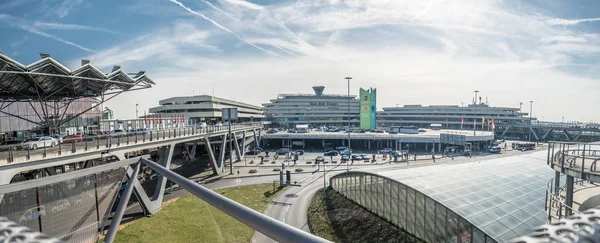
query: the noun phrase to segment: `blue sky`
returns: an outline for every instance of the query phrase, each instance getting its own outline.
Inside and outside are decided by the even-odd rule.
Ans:
[[[266,103],[278,93],[311,93],[312,85],[325,85],[325,93],[346,93],[345,76],[352,76],[352,93],[357,93],[359,87],[378,87],[378,107],[400,104],[456,104],[471,102],[473,90],[478,89],[491,105],[518,107],[518,102],[534,101],[533,115],[543,120],[600,120],[600,109],[595,108],[600,98],[600,2],[591,0],[581,1],[486,1],[482,0],[382,1],[303,0],[293,1],[199,0],[134,0],[130,1],[50,0],[0,0],[0,50],[24,64],[29,64],[39,59],[38,52],[49,52],[53,57],[71,68],[79,67],[81,58],[89,58],[93,64],[108,71],[113,65],[122,65],[128,73],[143,70],[158,83],[155,88],[122,95],[106,104],[121,118],[134,116],[136,102],[144,110],[157,105],[159,99],[180,95],[211,94],[256,104]]]

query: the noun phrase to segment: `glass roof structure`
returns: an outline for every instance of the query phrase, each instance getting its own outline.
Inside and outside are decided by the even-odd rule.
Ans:
[[[470,163],[430,166],[408,169],[404,169],[375,173],[409,186],[442,204],[462,217],[496,241],[503,242],[532,232],[533,228],[544,224],[546,220],[544,205],[546,183],[554,176],[554,171],[546,163],[546,152],[540,152],[519,156],[514,156]]]
[[[26,66],[12,59],[0,52],[0,99],[5,100],[10,100],[25,101],[29,100],[36,101],[42,99],[46,101],[51,100],[62,100],[66,98],[97,97],[105,94],[109,91],[113,91],[120,92],[143,88],[150,88],[155,83],[141,71],[131,76],[122,70],[120,66],[114,66],[111,72],[106,74],[101,71],[86,60],[82,60],[82,66],[74,70],[69,69],[45,53],[40,54],[42,59]]]

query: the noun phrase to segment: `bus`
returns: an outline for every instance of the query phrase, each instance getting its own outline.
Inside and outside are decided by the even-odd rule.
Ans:
[[[512,143],[512,148],[515,149],[523,151],[531,150],[535,149],[535,143],[531,142],[521,142],[519,143]]]
[[[430,127],[432,130],[441,130],[442,126],[442,124],[431,124]]]

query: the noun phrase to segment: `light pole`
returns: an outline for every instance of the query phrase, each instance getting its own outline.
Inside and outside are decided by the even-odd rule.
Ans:
[[[136,119],[139,118],[138,113],[138,109],[139,105],[140,104],[136,103]]]
[[[473,120],[474,120],[473,125],[474,123],[473,133],[474,131],[473,135],[476,136],[476,129],[477,125],[476,121],[477,117],[477,106],[474,106],[475,112]],[[477,95],[479,91],[477,90],[473,91],[475,94],[474,104],[478,104],[476,103],[477,101]]]
[[[520,107],[519,112],[522,112],[522,108],[523,102],[519,102]]]
[[[309,108],[311,107],[307,108],[307,121],[308,129],[310,132],[311,127],[310,129],[310,116],[311,108]]]
[[[530,114],[529,112],[530,120],[530,125],[532,122],[532,117],[533,119],[532,112],[532,107],[533,101],[529,101],[530,103]]]
[[[351,100],[350,93],[350,80],[353,78],[351,77],[347,77],[345,78],[347,81],[348,99],[348,103],[347,105],[348,109],[347,113],[348,125],[348,132],[347,130],[348,136],[348,151],[351,151],[351,140],[350,136],[351,136],[349,131],[350,127],[350,104]],[[348,161],[346,162],[347,166],[347,171],[349,171],[349,165]]]

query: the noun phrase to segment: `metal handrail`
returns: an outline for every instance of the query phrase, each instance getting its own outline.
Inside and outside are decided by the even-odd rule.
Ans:
[[[159,174],[174,182],[194,195],[227,214],[276,241],[281,242],[329,242],[329,241],[289,225],[267,216],[221,195],[197,184],[194,182],[152,161],[142,158],[139,160]]]
[[[81,151],[88,152],[86,151],[105,149],[116,147],[120,147],[128,145],[145,143],[162,140],[167,140],[164,132],[168,130],[170,134],[174,128],[149,131],[138,131],[120,135],[108,134],[103,134],[99,135],[82,137],[81,140],[74,138],[65,140],[64,143],[72,142],[71,146],[67,146],[69,150],[63,150],[66,146],[61,146],[60,140],[56,142],[59,144],[52,143],[52,148],[56,146],[58,150],[55,148],[46,150],[46,144],[40,158],[47,158],[51,155],[56,156],[69,155]],[[212,126],[203,126],[205,127],[189,126],[175,128],[173,135],[178,134],[175,136],[169,136],[175,138],[181,138],[218,132],[227,132],[226,126]],[[13,145],[0,145],[0,150],[8,150],[6,162],[10,163],[15,162],[15,158],[22,157],[19,161],[31,161],[34,156],[30,154],[30,145],[26,148],[27,155],[16,156],[15,151],[26,146],[23,143],[22,143]],[[232,129],[258,128],[263,125],[259,123],[237,123],[232,125]],[[85,145],[80,148],[75,145],[75,143],[81,143]],[[130,140],[128,136],[135,136],[135,140]],[[94,144],[97,146],[88,146],[88,143]],[[99,140],[104,140],[107,142],[102,142],[102,146]],[[63,153],[69,151],[71,153]],[[125,137],[124,140],[120,138]],[[162,132],[162,137],[160,136]]]
[[[546,198],[545,209],[548,213],[548,220],[550,220],[552,208],[555,208],[556,203],[558,204],[557,215],[559,220],[564,217],[562,216],[563,209],[570,209],[573,214],[581,212],[572,208],[566,205],[565,201],[563,199],[560,195],[562,191],[566,190],[566,186],[559,188],[558,192],[553,193],[553,190],[552,190],[555,178],[551,178],[548,182],[546,186]],[[581,184],[586,180],[580,179],[573,183],[579,183]],[[570,215],[564,215],[565,218]]]

